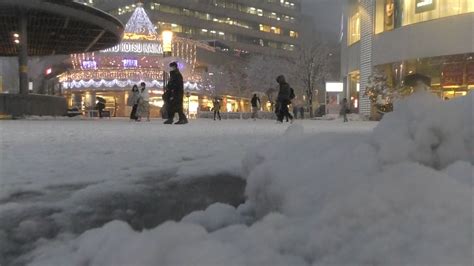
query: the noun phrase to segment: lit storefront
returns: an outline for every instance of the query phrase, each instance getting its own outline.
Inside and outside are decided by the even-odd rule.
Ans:
[[[343,37],[345,41],[341,51],[346,59],[341,62],[341,70],[345,84],[345,96],[351,100],[352,108],[366,116],[373,116],[373,107],[365,92],[370,77],[375,74],[382,74],[387,78],[388,86],[396,89],[403,85],[404,76],[415,73],[431,77],[431,91],[443,100],[465,95],[474,88],[474,50],[472,44],[472,20],[474,16],[474,1],[470,0],[380,0],[370,1],[348,0],[344,12],[347,21]]]
[[[346,97],[349,101],[351,110],[355,111],[353,112],[358,112],[359,107],[359,103],[360,83],[360,72],[358,71],[354,71],[350,73],[349,73],[347,82],[348,92],[346,96]]]
[[[459,96],[465,96],[470,90],[474,89],[474,53],[470,54],[437,57],[431,58],[411,60],[378,66],[375,68],[381,73],[386,75],[391,86],[395,86],[400,83],[404,76],[414,73],[420,73],[431,77],[432,82],[431,87],[432,92],[436,94],[441,98],[448,99]]]

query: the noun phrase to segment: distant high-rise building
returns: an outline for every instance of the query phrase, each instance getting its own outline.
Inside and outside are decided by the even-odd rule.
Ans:
[[[97,8],[110,13],[114,15],[124,22],[126,22],[134,10],[137,3],[141,2],[149,15],[158,32],[164,29],[170,29],[178,35],[199,40],[209,41],[213,45],[239,53],[257,53],[282,56],[290,54],[297,47],[300,29],[301,7],[301,0],[144,0],[140,1],[134,0],[81,0],[85,4],[92,5]]]

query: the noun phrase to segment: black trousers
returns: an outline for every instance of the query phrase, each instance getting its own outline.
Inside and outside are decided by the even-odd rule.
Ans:
[[[132,110],[130,114],[130,119],[132,119],[136,120],[137,118],[136,114],[137,110],[138,104],[134,104],[132,108]]]
[[[216,114],[217,116],[220,121],[221,119],[220,110],[214,110],[214,120],[216,120]]]
[[[277,115],[278,121],[283,122],[283,120],[286,116],[287,119],[293,119],[293,116],[290,114],[288,106],[289,103],[285,101],[282,101],[278,103],[278,110]]]
[[[168,118],[169,120],[173,120],[176,113],[178,113],[179,119],[179,121],[183,121],[187,120],[185,113],[184,115],[183,102],[176,102],[174,103],[170,103],[169,105],[168,114]]]

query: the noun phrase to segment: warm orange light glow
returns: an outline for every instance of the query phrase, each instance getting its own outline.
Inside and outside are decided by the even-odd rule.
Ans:
[[[173,32],[167,30],[162,32],[163,51],[163,52],[167,53],[172,52],[172,46]]]

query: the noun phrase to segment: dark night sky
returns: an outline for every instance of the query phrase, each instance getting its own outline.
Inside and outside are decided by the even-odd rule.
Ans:
[[[303,0],[303,13],[306,15],[311,16],[314,22],[315,29],[319,32],[331,35],[327,37],[329,37],[334,40],[338,40],[340,31],[341,23],[342,7],[344,0]]]

